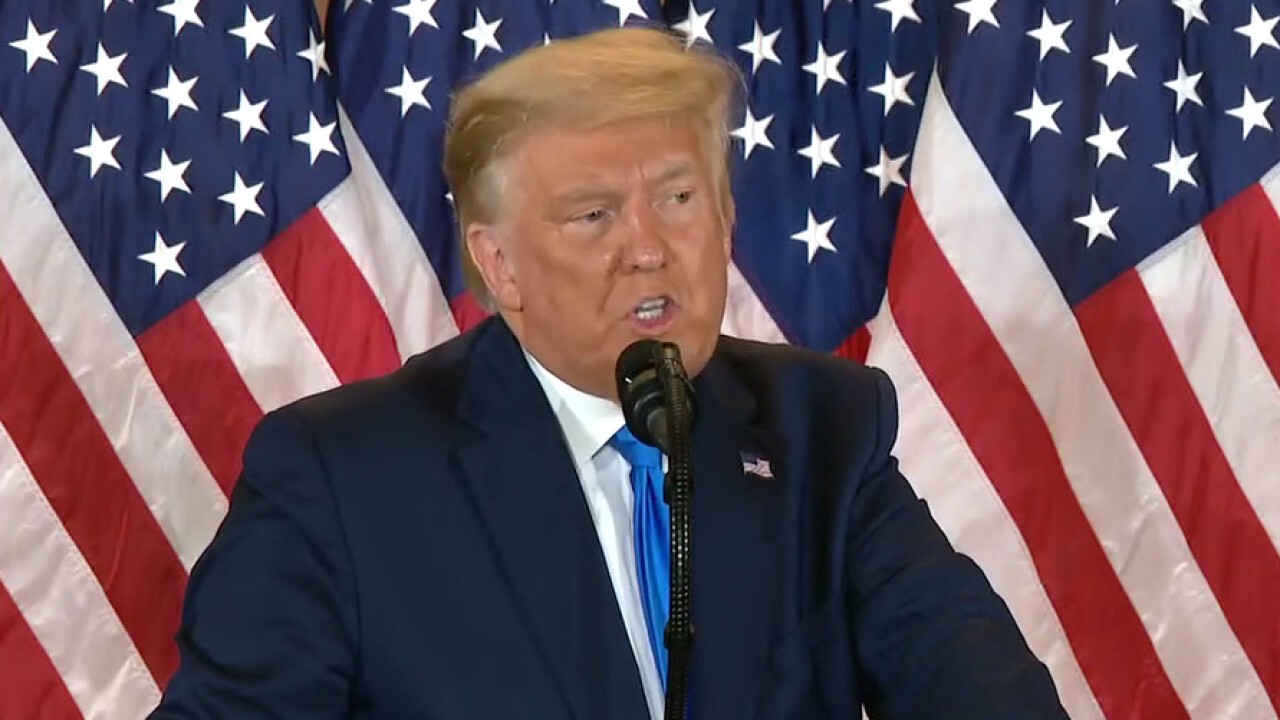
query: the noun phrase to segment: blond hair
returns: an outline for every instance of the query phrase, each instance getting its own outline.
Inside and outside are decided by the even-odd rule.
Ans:
[[[711,169],[726,231],[732,226],[734,213],[728,170],[731,117],[743,96],[743,80],[736,66],[711,50],[698,45],[687,48],[684,39],[665,30],[632,27],[600,31],[532,48],[497,66],[457,94],[453,102],[444,144],[444,171],[453,195],[461,239],[472,222],[496,223],[504,197],[504,174],[500,165],[524,135],[539,128],[554,127],[589,130],[617,122],[655,118],[672,118],[693,121]],[[488,290],[466,247],[461,253],[466,286],[481,304],[492,309]]]

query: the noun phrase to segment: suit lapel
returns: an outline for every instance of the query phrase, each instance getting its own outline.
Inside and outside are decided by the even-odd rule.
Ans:
[[[475,438],[459,447],[458,458],[478,513],[486,526],[509,587],[569,711],[580,720],[603,716],[639,720],[647,716],[642,688],[586,501],[556,418],[506,324],[494,320],[476,340],[471,365],[460,399],[459,413],[479,431]]]
[[[754,718],[758,693],[765,675],[769,642],[774,632],[780,582],[777,534],[783,506],[783,447],[777,436],[754,423],[755,399],[721,355],[704,370],[695,383],[699,412],[694,429],[695,467],[693,505],[693,613],[695,628],[691,690],[694,718],[729,717]],[[745,473],[743,465],[743,452],[768,460],[772,479],[763,472]]]

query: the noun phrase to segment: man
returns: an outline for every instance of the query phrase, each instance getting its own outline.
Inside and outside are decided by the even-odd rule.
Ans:
[[[638,338],[677,342],[696,391],[691,718],[857,718],[861,706],[883,718],[1063,718],[1051,680],[976,566],[951,548],[890,458],[897,415],[891,385],[880,372],[808,352],[720,338],[733,212],[727,167],[728,127],[739,81],[730,64],[656,30],[611,30],[534,49],[497,68],[456,97],[446,144],[446,167],[468,252],[468,280],[497,316],[385,377],[307,399],[270,415],[253,434],[228,518],[192,575],[179,640],[182,662],[154,718],[461,719],[503,718],[654,719],[662,717],[665,607],[653,572],[653,537],[635,537],[632,530],[666,521],[653,503],[656,450],[646,459],[623,429],[613,373],[617,354]]]

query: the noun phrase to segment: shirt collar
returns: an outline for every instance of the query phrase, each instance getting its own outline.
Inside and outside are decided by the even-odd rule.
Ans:
[[[562,429],[575,466],[579,471],[588,464],[597,453],[626,422],[620,406],[612,401],[589,394],[575,388],[549,371],[525,350],[525,357],[549,402]]]

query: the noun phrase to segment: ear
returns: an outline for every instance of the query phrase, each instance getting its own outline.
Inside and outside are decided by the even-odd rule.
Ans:
[[[483,223],[470,223],[466,233],[466,245],[472,261],[482,277],[499,310],[518,313],[523,307],[522,298],[508,249],[508,239],[496,226]]]

